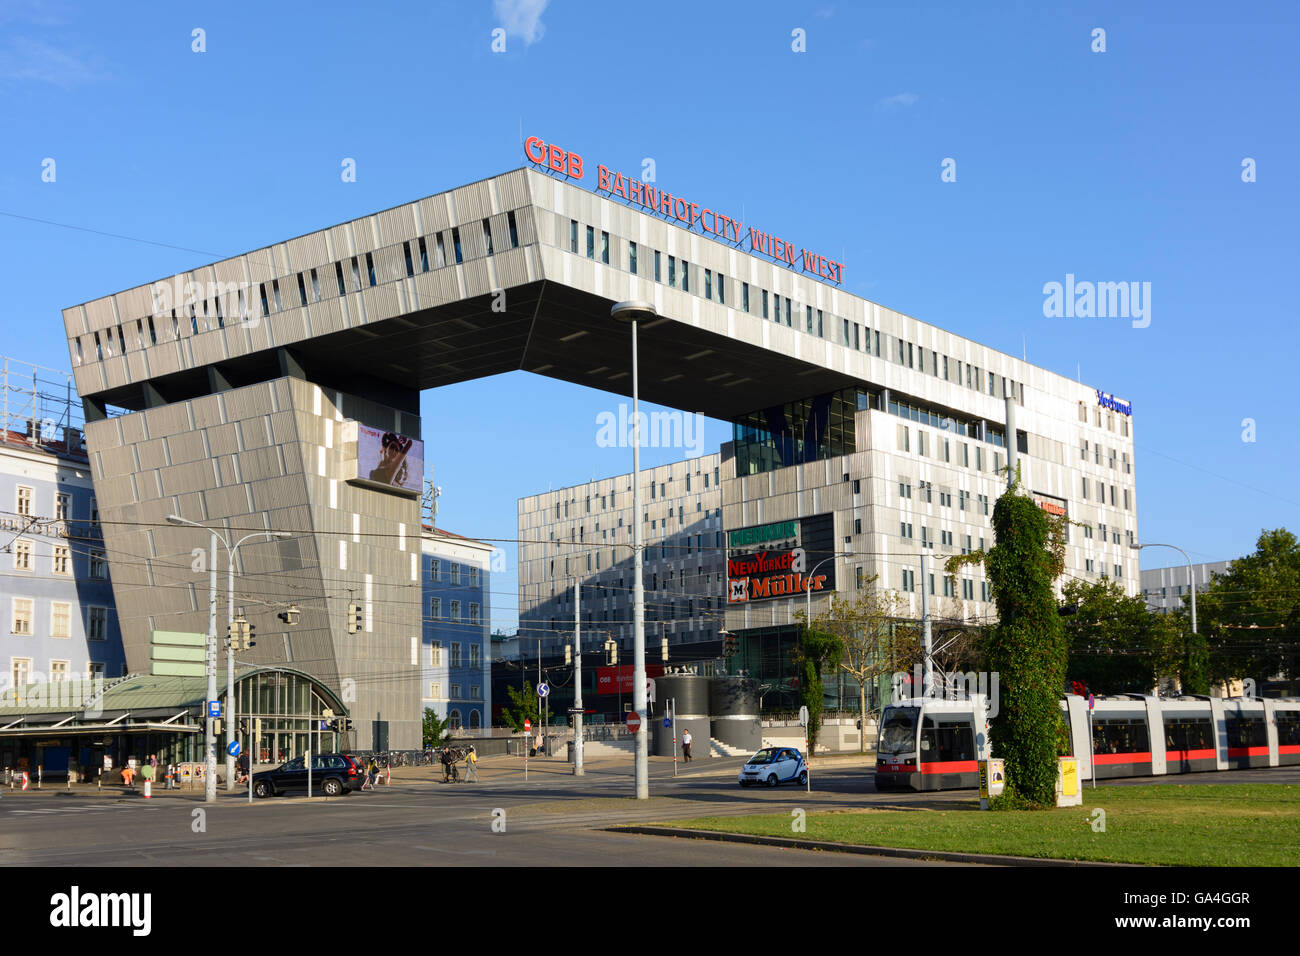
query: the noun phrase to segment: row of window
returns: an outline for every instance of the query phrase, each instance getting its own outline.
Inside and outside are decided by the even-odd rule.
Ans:
[[[448,727],[453,730],[465,729],[460,709],[452,708],[448,714]],[[482,726],[482,717],[479,710],[471,709],[469,713],[469,729],[477,729]],[[437,700],[446,699],[441,696],[441,690],[439,684],[431,684],[431,698]],[[436,687],[438,693],[432,693]]]
[[[32,572],[35,568],[33,545],[31,540],[19,538],[13,541],[10,549],[13,557],[13,571]],[[72,552],[69,546],[55,545],[53,549],[52,562],[52,573],[61,576],[73,576]],[[92,579],[108,579],[108,567],[104,552],[92,549],[89,553],[89,574]]]
[[[828,322],[823,310],[801,303],[792,303],[791,299],[767,290],[759,290],[760,316],[824,339],[833,337],[838,326],[841,345],[883,358],[881,332],[842,317],[830,316]],[[890,356],[897,364],[962,384],[964,367],[966,387],[982,392],[987,381],[987,394],[997,397],[1013,397],[1023,406],[1023,385],[970,364],[894,337],[886,336],[886,341],[893,340],[898,349]],[[691,292],[692,265],[672,255],[664,257],[659,250],[647,250],[646,263],[640,262],[638,243],[629,240],[627,266],[629,273],[664,282],[663,264],[666,257],[668,287],[677,289],[679,277],[682,291]],[[570,253],[580,254],[579,238],[580,228],[585,230],[585,257],[610,265],[611,239],[608,232],[601,231],[598,245],[594,226],[581,226],[577,220],[570,220]],[[726,305],[728,280],[724,274],[705,268],[703,272],[703,297]],[[749,283],[741,281],[739,309],[752,315]],[[794,321],[802,305],[803,317],[799,326]]]
[[[435,640],[429,645],[428,662],[429,667],[443,667],[443,649],[442,642]],[[462,644],[458,642],[449,642],[449,658],[447,666],[457,668],[464,666],[464,660],[462,656]],[[472,668],[480,667],[482,660],[482,648],[477,644],[469,643],[468,648],[468,666]]]
[[[900,569],[900,591],[907,593],[916,593],[916,571],[909,569]],[[975,600],[975,580],[968,578],[961,578],[961,598],[965,600]],[[942,596],[947,597],[956,597],[957,579],[953,577],[944,575],[942,579]],[[991,601],[991,592],[988,582],[980,580],[980,601],[987,602]],[[856,585],[859,590],[865,586],[864,570],[862,566],[856,566]],[[932,596],[936,596],[936,575],[931,572],[928,576],[928,593]]]
[[[14,687],[25,685],[33,680],[33,658],[11,657],[11,677]],[[50,659],[45,678],[51,682],[68,680],[74,676],[70,669],[71,662],[67,660]],[[89,679],[104,679],[106,663],[92,661],[87,663],[84,676]]]
[[[1107,501],[1107,485],[1099,480],[1093,482],[1096,489],[1098,503],[1105,505]],[[1109,504],[1113,507],[1118,507],[1117,486],[1112,483],[1109,487]],[[1131,511],[1131,497],[1129,488],[1122,488],[1122,495],[1123,508]],[[1081,480],[1082,497],[1084,501],[1090,500],[1089,489],[1089,479],[1085,476]]]
[[[601,531],[601,542],[618,539],[617,529],[624,527],[624,519],[620,516],[616,527],[601,529],[598,518],[593,531],[593,544],[595,531]],[[666,519],[650,519],[650,512],[644,512],[642,522],[648,522],[652,531],[663,529],[666,533],[670,522]],[[570,528],[570,542],[585,544],[585,524],[579,523]],[[700,514],[706,522],[711,515],[718,521],[721,517],[721,509],[717,508],[712,512],[707,512],[702,509],[702,501],[696,501],[696,514]],[[677,508],[678,527],[684,527],[685,508]],[[562,536],[557,538],[556,530],[549,532],[549,541],[563,540]],[[685,534],[685,546],[688,554],[690,547],[690,534]],[[630,540],[632,536],[632,530],[629,525],[624,535]],[[674,517],[674,506],[669,506],[668,518]],[[702,539],[702,534],[696,534],[697,547],[701,547],[697,539]],[[719,539],[722,532],[718,532]]]
[[[1090,452],[1096,465],[1102,465],[1103,447],[1100,442],[1092,443],[1087,439],[1083,439],[1080,448],[1082,461],[1088,461]],[[1107,455],[1110,469],[1115,470],[1117,466],[1117,450],[1113,448],[1108,448]],[[1131,463],[1127,452],[1121,452],[1120,457],[1124,473],[1131,474]]]
[[[16,485],[15,514],[24,517],[37,517],[38,513],[34,511],[36,492],[33,486]],[[56,492],[53,497],[53,521],[73,521],[72,508],[72,496],[67,493]],[[90,498],[89,519],[92,525],[98,525],[99,515],[96,498]]]
[[[436,621],[443,620],[442,611],[442,600],[438,598],[430,598],[430,615],[429,620]],[[446,620],[453,621],[461,621],[462,602],[458,600],[451,600],[448,602],[449,608],[449,613]],[[480,623],[480,605],[476,603],[468,603],[468,622],[472,624]]]
[[[445,698],[442,693],[442,685],[440,681],[430,682],[430,699],[439,700],[445,699],[474,701],[483,699],[481,685],[468,685],[468,695],[462,695],[462,685],[457,683],[449,683],[449,694]]]
[[[1081,423],[1087,424],[1089,420],[1088,410],[1089,403],[1081,400],[1078,404],[1078,418]],[[1103,426],[1101,405],[1097,405],[1093,407],[1092,424],[1099,428]],[[1121,437],[1129,437],[1129,423],[1128,416],[1119,415]],[[1109,432],[1115,432],[1115,421],[1116,417],[1113,412],[1107,411],[1105,418],[1105,426]]]
[[[599,510],[617,509],[616,493],[612,489],[608,495],[585,495],[585,513],[592,513],[593,500],[597,501]],[[572,497],[567,500],[556,502],[556,518],[570,518],[570,505],[576,505],[577,501],[576,497]],[[666,483],[650,481],[648,484],[651,501],[666,498]],[[688,472],[685,476],[685,488],[683,494],[688,494],[692,491],[691,484],[691,476]],[[720,483],[720,468],[715,466],[713,476],[714,487]],[[710,488],[708,472],[702,474],[704,490]]]
[[[35,636],[36,618],[36,602],[35,598],[15,597],[12,600],[10,633],[23,636]],[[73,603],[69,602],[51,601],[49,609],[49,636],[53,638],[70,638]],[[88,640],[97,641],[107,640],[108,607],[88,606],[86,610],[86,634]]]
[[[463,565],[453,562],[447,561],[448,584],[459,586],[462,582],[462,567],[465,573],[466,585],[472,588],[480,586],[480,569],[473,565]],[[429,581],[441,583],[442,579],[442,559],[432,558],[429,565]]]
[[[282,291],[280,278],[260,283],[258,289],[261,313],[264,318],[287,307],[303,307],[327,297],[341,296],[399,278],[395,275],[383,276],[376,270],[375,257],[396,246],[357,256],[335,261],[331,271],[328,265],[305,270],[284,278],[287,288]],[[222,293],[188,303],[188,316],[178,316],[178,309],[170,309],[171,341],[177,341],[187,327],[190,335],[225,328],[228,309],[241,321],[248,322],[251,307],[243,287],[236,284],[233,303],[227,293],[224,309]],[[401,243],[406,277],[436,269],[464,262],[460,226]],[[112,328],[91,333],[96,360],[127,352],[123,323],[115,327],[116,343]],[[141,349],[160,342],[153,315],[135,321],[135,345]],[[506,214],[510,249],[519,247],[519,236],[514,210]],[[494,243],[489,220],[484,218],[479,222],[487,255],[494,255]],[[85,360],[81,336],[74,339],[75,363],[79,365]],[[296,301],[292,296],[296,283]],[[465,229],[477,228],[466,224]]]

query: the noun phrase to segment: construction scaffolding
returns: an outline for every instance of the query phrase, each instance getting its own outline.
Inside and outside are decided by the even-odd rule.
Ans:
[[[0,356],[0,440],[7,444],[22,445],[85,457],[84,416],[71,374],[10,358]]]

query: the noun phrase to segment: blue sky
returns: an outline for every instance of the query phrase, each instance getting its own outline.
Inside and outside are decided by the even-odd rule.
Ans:
[[[1129,399],[1134,407],[1141,538],[1178,544],[1202,561],[1249,552],[1261,528],[1300,527],[1300,443],[1289,421],[1296,359],[1300,72],[1291,44],[1300,22],[1295,4],[1002,3],[998,5],[818,3],[417,3],[151,4],[0,2],[0,248],[5,294],[0,301],[0,353],[60,369],[69,367],[60,308],[523,165],[520,129],[573,148],[592,161],[631,171],[653,157],[659,184],[845,262],[845,289]],[[517,496],[628,469],[628,450],[597,448],[595,418],[620,398],[518,373],[424,394],[425,436],[442,494],[440,524],[467,535],[513,539]],[[1150,326],[1114,318],[1044,318],[1043,285],[1065,279],[1151,282]],[[507,573],[493,581],[494,624],[512,627],[516,605],[512,549]],[[729,437],[728,425],[709,423],[706,449]],[[1169,565],[1171,552],[1146,551],[1144,567]],[[506,53],[490,50],[495,27],[507,28]],[[356,160],[356,182],[340,180],[343,159]],[[955,160],[956,182],[940,181],[943,160]],[[1256,182],[1242,182],[1244,159],[1255,160]],[[647,465],[681,455],[649,448]],[[206,52],[193,52],[193,30],[203,29]],[[1105,30],[1105,52],[1093,52],[1095,28]],[[1243,441],[1243,419],[1254,420],[1255,442]],[[45,159],[54,159],[55,181],[41,180]],[[795,53],[793,31],[802,29],[807,50]]]

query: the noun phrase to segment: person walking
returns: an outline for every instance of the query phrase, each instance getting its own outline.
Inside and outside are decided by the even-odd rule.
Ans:
[[[683,762],[689,762],[691,759],[691,752],[692,736],[689,730],[684,730],[682,735],[683,757]]]
[[[475,746],[471,745],[466,758],[467,766],[467,770],[465,782],[473,781],[478,782],[477,769],[477,764],[478,760]]]
[[[452,759],[449,747],[444,746],[441,752],[440,759],[444,772],[443,783],[449,782],[451,773],[452,763]]]

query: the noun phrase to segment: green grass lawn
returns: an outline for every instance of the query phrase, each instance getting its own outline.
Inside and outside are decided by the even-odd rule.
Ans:
[[[1087,788],[1082,806],[1038,811],[979,812],[977,795],[970,794],[971,809],[865,809],[853,811],[808,812],[805,833],[792,833],[792,815],[701,818],[667,825],[699,829],[853,844],[1067,859],[1169,865],[1222,866],[1264,865],[1293,866],[1300,864],[1300,786],[1259,784],[1217,785],[1184,785]],[[1093,830],[1096,807],[1105,811],[1105,831]]]

